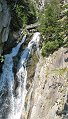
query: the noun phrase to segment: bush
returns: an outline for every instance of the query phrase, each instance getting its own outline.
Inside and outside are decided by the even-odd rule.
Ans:
[[[60,12],[61,14],[60,10],[61,11],[60,7],[59,0],[54,0],[56,1],[52,0],[49,2],[51,3],[48,3],[45,7],[45,8],[41,14],[40,16],[41,16],[39,19],[40,25],[38,29],[44,37],[45,38],[42,48],[42,55],[45,56],[50,55],[48,54],[52,53],[57,49],[63,44],[63,39],[61,35],[60,34],[62,31],[63,33],[63,28],[61,27],[61,23],[57,21],[60,19]]]
[[[49,41],[45,44],[43,45],[42,50],[42,54],[43,56],[47,56],[51,53],[52,53],[59,48],[59,44],[57,40],[53,41]]]
[[[15,30],[20,30],[18,29],[24,27],[28,24],[31,24],[36,22],[36,5],[35,7],[32,1],[31,3],[31,0],[26,1],[28,0],[19,0],[16,2],[13,1],[15,0],[7,0],[8,5],[10,6],[11,12],[11,18],[12,16],[11,23],[11,29],[17,31]]]

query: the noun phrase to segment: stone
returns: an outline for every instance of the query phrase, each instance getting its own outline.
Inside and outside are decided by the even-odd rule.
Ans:
[[[6,42],[8,38],[9,32],[9,27],[11,19],[11,14],[10,16],[9,8],[8,8],[6,0],[1,0],[0,3],[0,47],[2,43],[3,45],[5,41]],[[0,54],[2,50],[3,50],[3,48],[0,52]]]
[[[66,58],[68,49],[64,48],[60,48],[59,50],[55,52],[47,58],[40,58],[36,68],[35,73],[34,79],[32,83],[31,90],[29,91],[29,95],[32,89],[32,93],[30,98],[30,95],[25,96],[30,99],[27,104],[27,108],[28,107],[26,110],[27,114],[28,114],[26,118],[26,115],[22,116],[22,119],[27,119],[28,116],[29,118],[30,119],[68,119],[68,89],[67,91],[68,87],[68,84],[66,78],[68,79],[67,75],[68,69],[68,62],[64,62],[66,61],[64,59]],[[63,58],[63,62],[61,61],[60,63],[60,59],[62,60]],[[29,101],[30,103],[28,106]],[[56,61],[57,63],[57,64],[55,63]],[[62,93],[61,91],[62,88]],[[29,107],[29,112],[28,110]],[[43,89],[44,87],[44,91]]]
[[[2,42],[3,44],[6,40],[7,42],[9,32],[9,28],[7,27],[8,28],[4,28],[2,36]]]
[[[0,13],[2,11],[2,7],[0,3]]]

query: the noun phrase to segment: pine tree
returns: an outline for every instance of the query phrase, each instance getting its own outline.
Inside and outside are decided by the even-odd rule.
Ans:
[[[54,0],[56,1],[52,0],[49,4],[46,5],[42,15],[41,16],[40,21],[40,25],[39,29],[44,37],[44,43],[42,47],[42,54],[43,56],[48,55],[49,55],[49,54],[54,52],[54,50],[58,49],[63,43],[63,39],[60,34],[60,32],[64,31],[63,30],[61,26],[61,23],[59,22],[61,10],[60,8],[60,4],[59,0]]]

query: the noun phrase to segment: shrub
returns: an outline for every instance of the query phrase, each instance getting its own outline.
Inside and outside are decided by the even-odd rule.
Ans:
[[[57,40],[53,41],[49,41],[45,44],[43,45],[42,50],[42,54],[43,56],[47,56],[51,53],[53,53],[56,49],[57,51],[57,49],[59,46],[59,44]]]
[[[17,30],[20,28],[25,27],[25,25],[29,24],[37,22],[36,21],[36,7],[33,3],[32,1],[31,3],[31,0],[26,1],[28,0],[19,0],[14,2],[14,0],[7,0],[8,5],[10,6],[11,12],[11,18],[12,16],[11,23],[11,29],[16,31]]]
[[[63,32],[63,28],[61,27],[61,23],[57,21],[60,19],[60,11],[61,11],[60,7],[59,0],[54,0],[56,1],[52,0],[51,1],[51,2],[46,5],[43,11],[40,16],[41,16],[39,19],[40,24],[39,28],[38,28],[41,33],[44,37],[45,38],[42,48],[42,55],[45,56],[50,55],[48,54],[52,53],[57,49],[63,44],[63,39],[61,35],[60,36],[60,32]]]

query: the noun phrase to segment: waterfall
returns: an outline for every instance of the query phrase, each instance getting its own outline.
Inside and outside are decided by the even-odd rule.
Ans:
[[[40,39],[40,33],[38,32],[36,32],[33,36],[32,40],[28,43],[28,45],[22,53],[17,67],[17,72],[14,80],[13,65],[13,57],[16,56],[22,43],[24,43],[26,39],[26,36],[24,36],[21,42],[14,48],[13,48],[11,53],[6,55],[5,58],[4,64],[3,67],[2,71],[3,70],[2,74],[0,78],[0,119],[20,119],[22,111],[22,110],[24,107],[25,97],[27,92],[26,89],[27,72],[26,67],[27,59],[28,59],[30,54],[33,47],[34,46],[38,47],[38,46]],[[17,86],[15,90],[14,86],[15,88],[15,83],[17,83]]]
[[[14,111],[13,112],[14,108],[14,104],[13,91],[14,80],[13,67],[13,56],[16,56],[22,43],[24,43],[26,39],[26,36],[24,36],[21,42],[14,48],[13,48],[11,53],[6,55],[5,58],[4,65],[3,66],[3,70],[2,68],[3,72],[0,78],[0,119],[8,119],[8,113],[11,112],[13,113]],[[10,117],[9,119],[11,119]]]

